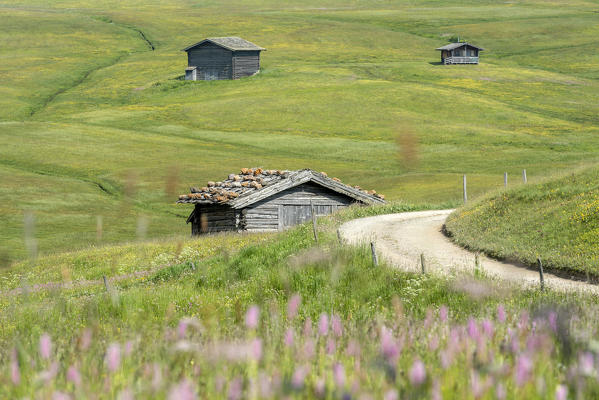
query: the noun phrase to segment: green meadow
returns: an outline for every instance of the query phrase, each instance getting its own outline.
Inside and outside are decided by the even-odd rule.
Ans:
[[[560,170],[595,163],[599,157],[597,142],[599,106],[598,1],[512,1],[366,1],[311,0],[299,2],[259,0],[239,1],[1,1],[0,9],[0,264],[26,259],[25,235],[38,242],[29,248],[30,257],[94,245],[189,234],[184,222],[190,209],[173,204],[177,194],[186,192],[189,186],[216,179],[242,167],[261,166],[280,169],[313,168],[396,199],[417,203],[455,203],[461,199],[461,174],[468,174],[471,199],[501,185],[504,170],[512,176],[526,168],[532,182]],[[261,74],[237,81],[187,82],[182,79],[187,58],[181,49],[208,36],[240,36],[264,47]],[[441,66],[436,48],[457,37],[485,48],[478,66]],[[27,233],[24,228],[25,214],[32,223]]]

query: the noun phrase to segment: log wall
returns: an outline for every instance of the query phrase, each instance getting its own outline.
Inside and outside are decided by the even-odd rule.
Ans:
[[[188,56],[188,66],[193,66],[197,67],[197,80],[216,80],[231,79],[233,75],[233,67],[232,56],[233,52],[229,50],[208,42],[192,49],[187,52]]]
[[[260,51],[239,51],[233,53],[233,79],[238,79],[244,77],[251,76],[255,74],[259,71],[260,67]]]

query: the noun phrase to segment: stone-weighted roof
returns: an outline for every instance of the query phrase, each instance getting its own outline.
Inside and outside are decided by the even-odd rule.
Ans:
[[[330,178],[324,173],[308,169],[292,171],[270,170],[259,168],[243,168],[239,174],[230,174],[224,181],[209,181],[206,186],[200,188],[192,187],[189,194],[180,195],[177,203],[208,204],[228,204],[234,208],[242,208],[286,189],[308,182],[313,182],[337,192],[353,198],[362,203],[369,204],[384,203],[384,196],[376,193],[374,190],[366,191],[357,186],[353,187],[342,183],[336,178]]]

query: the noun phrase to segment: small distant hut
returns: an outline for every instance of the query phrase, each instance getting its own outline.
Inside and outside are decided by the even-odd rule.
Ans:
[[[243,77],[255,75],[260,69],[260,52],[265,50],[265,49],[238,37],[215,37],[205,39],[184,49],[188,56],[188,66],[185,72],[185,80],[217,80],[238,79]]]
[[[179,196],[178,203],[194,204],[194,209],[186,221],[191,224],[192,235],[224,231],[278,231],[309,220],[313,213],[317,216],[327,215],[352,204],[376,204],[385,203],[384,197],[374,191],[365,191],[357,186],[352,187],[342,183],[336,178],[329,178],[326,174],[307,169],[292,171],[266,170],[259,168],[243,168],[240,174],[230,174],[227,179],[219,182],[208,182],[206,187],[190,189],[191,193]]]
[[[484,49],[466,42],[459,42],[457,43],[452,43],[438,48],[435,50],[441,51],[441,62],[446,65],[453,64],[479,64],[479,52],[484,50]]]

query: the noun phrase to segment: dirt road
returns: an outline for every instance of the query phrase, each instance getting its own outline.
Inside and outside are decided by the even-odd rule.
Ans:
[[[444,221],[453,210],[438,210],[431,211],[391,214],[353,220],[342,225],[339,230],[343,240],[351,244],[375,241],[378,255],[398,267],[411,271],[421,271],[420,255],[424,253],[426,271],[438,273],[447,273],[452,270],[473,270],[475,266],[475,255],[451,242],[441,231]],[[539,273],[521,266],[488,258],[481,255],[479,259],[482,270],[488,275],[523,286],[539,286]],[[545,272],[545,285],[554,289],[566,291],[583,291],[599,294],[599,286],[559,277]]]

